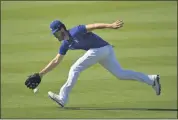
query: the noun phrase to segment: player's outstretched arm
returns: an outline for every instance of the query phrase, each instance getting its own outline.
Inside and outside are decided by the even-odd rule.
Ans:
[[[49,72],[57,66],[62,60],[64,56],[64,55],[57,54],[55,58],[53,60],[52,59],[50,63],[49,61],[49,64],[43,69],[39,72],[40,77],[43,77],[45,74]]]
[[[89,32],[96,29],[103,29],[107,28],[116,29],[121,28],[123,25],[124,24],[122,20],[119,20],[115,21],[116,22],[110,24],[106,23],[98,23],[90,24],[86,25],[86,28],[88,32]]]

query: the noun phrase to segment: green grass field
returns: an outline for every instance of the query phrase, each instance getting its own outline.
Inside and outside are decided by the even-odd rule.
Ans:
[[[177,56],[177,27],[176,2],[118,2],[113,2],[1,2],[1,91],[1,118],[177,118],[177,111],[171,111],[177,108],[177,64],[176,60]],[[85,51],[69,51],[63,62],[56,69],[45,76],[40,86],[40,90],[38,94],[33,94],[33,92],[25,87],[24,82],[27,76],[35,72],[38,72],[57,54],[60,43],[50,34],[49,23],[55,19],[61,19],[66,25],[68,29],[79,24],[85,24],[97,22],[113,22],[117,19],[122,19],[125,23],[123,28],[119,30],[100,30],[94,31],[116,47],[114,49],[117,57],[121,65],[125,68],[149,74],[155,74],[159,73],[161,75],[162,91],[162,95],[157,97],[151,87],[143,83],[132,81],[123,81],[116,78],[109,73],[98,64],[83,72],[80,76],[70,95],[70,99],[66,109],[59,108],[56,103],[50,100],[47,95],[48,90],[58,93],[61,86],[65,83],[70,67]]]

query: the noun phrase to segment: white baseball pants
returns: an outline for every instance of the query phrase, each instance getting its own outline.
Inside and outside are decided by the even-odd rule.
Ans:
[[[153,84],[153,80],[152,80],[146,75],[145,74],[129,70],[125,70],[122,68],[121,67],[116,58],[112,47],[111,45],[109,45],[99,48],[94,48],[89,50],[72,65],[69,72],[68,78],[66,82],[62,87],[60,90],[59,95],[60,99],[62,100],[64,104],[67,102],[68,96],[71,90],[76,82],[78,78],[80,73],[87,68],[97,63],[101,64],[102,66],[119,79],[124,80],[137,80],[149,84],[147,85],[151,85]]]

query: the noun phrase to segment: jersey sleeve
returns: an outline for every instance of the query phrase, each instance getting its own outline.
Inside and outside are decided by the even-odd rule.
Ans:
[[[81,33],[85,33],[83,34],[87,33],[87,30],[85,25],[78,25],[78,31]]]
[[[69,43],[67,41],[63,41],[59,49],[59,54],[63,55],[67,55],[66,54],[69,48]]]
[[[80,25],[76,26],[69,31],[71,32],[73,36],[81,34],[83,34],[87,33],[86,26],[84,25]]]

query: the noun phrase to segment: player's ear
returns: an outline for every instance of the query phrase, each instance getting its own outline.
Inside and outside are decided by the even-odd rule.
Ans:
[[[66,32],[66,29],[65,28],[61,28],[61,32]]]
[[[66,27],[63,23],[61,26],[65,31],[67,31]]]

